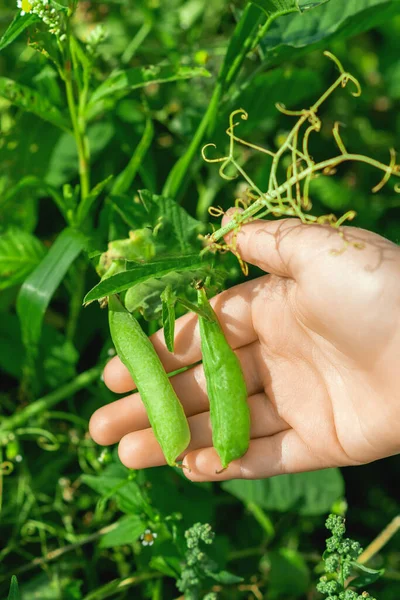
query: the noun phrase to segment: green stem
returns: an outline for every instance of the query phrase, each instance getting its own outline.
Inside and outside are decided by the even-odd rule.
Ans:
[[[73,341],[77,327],[80,312],[82,308],[82,299],[84,295],[85,287],[85,276],[87,265],[83,262],[77,264],[77,270],[74,278],[73,279],[73,287],[70,300],[68,324],[66,330],[66,336],[68,340]]]
[[[249,36],[243,46],[241,53],[237,55],[237,56],[231,65],[226,77],[226,88],[228,89],[235,80],[248,53],[256,48],[264,37],[274,21],[278,18],[295,12],[299,12],[297,8],[294,8],[278,12],[277,12],[270,16],[268,18],[264,25],[258,29],[258,33],[254,36]],[[258,26],[259,20],[257,24]]]
[[[188,149],[185,153],[176,163],[170,173],[165,183],[162,194],[173,198],[177,197],[179,191],[188,173],[189,168],[195,156],[207,130],[210,121],[214,120],[214,114],[217,110],[222,92],[222,87],[218,82],[214,89],[212,97],[206,112],[203,117]]]
[[[34,417],[42,413],[63,400],[74,394],[78,391],[88,386],[100,376],[102,369],[99,365],[78,375],[75,379],[40,399],[39,399],[27,406],[21,411],[16,413],[10,417],[3,419],[1,426],[0,432],[11,431],[21,426]]]
[[[333,168],[345,162],[358,162],[370,165],[382,171],[387,172],[391,168],[367,156],[356,154],[344,154],[321,162],[311,166],[289,179],[278,187],[265,193],[259,190],[251,180],[247,180],[251,186],[260,196],[257,200],[241,213],[222,227],[213,233],[210,237],[212,242],[216,242],[243,223],[254,216],[267,206],[269,200],[273,200],[289,190],[292,186],[317,172],[322,172],[327,168]],[[246,178],[246,174],[244,172],[236,162],[232,160],[232,162],[240,173]],[[289,207],[286,213],[282,212],[282,217],[287,216],[294,216],[293,213],[289,213]],[[392,171],[391,174],[400,177],[400,173],[398,174]]]
[[[81,201],[83,201],[89,193],[90,189],[90,177],[89,152],[88,141],[86,136],[84,120],[79,118],[79,116],[75,100],[72,79],[72,63],[69,57],[65,64],[65,82],[67,101],[77,148],[79,163],[79,172],[81,188]],[[71,50],[68,55],[71,56]]]
[[[255,503],[250,501],[246,505],[247,509],[253,516],[262,528],[266,534],[268,541],[272,539],[275,535],[275,531],[272,523],[270,519],[262,509],[260,506]]]

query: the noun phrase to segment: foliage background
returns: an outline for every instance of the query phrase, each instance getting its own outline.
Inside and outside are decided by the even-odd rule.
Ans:
[[[332,507],[340,513],[348,502],[347,517],[351,534],[366,546],[399,511],[397,486],[400,470],[398,457],[357,468],[279,478],[262,482],[235,482],[223,485],[189,484],[173,469],[161,468],[137,473],[132,481],[114,454],[105,454],[87,438],[87,421],[94,409],[114,399],[99,377],[110,347],[106,316],[95,303],[80,311],[83,294],[97,283],[98,275],[83,255],[77,259],[56,291],[46,314],[36,364],[40,367],[34,379],[26,377],[26,358],[15,308],[18,289],[66,225],[54,199],[54,191],[78,182],[78,162],[74,138],[34,113],[25,98],[25,109],[3,95],[0,83],[0,365],[2,372],[1,410],[4,417],[20,414],[39,398],[56,399],[13,429],[14,436],[3,437],[3,455],[14,471],[1,477],[2,493],[0,594],[6,598],[11,575],[17,573],[24,598],[93,600],[110,597],[177,598],[176,583],[184,556],[183,531],[198,521],[210,523],[217,534],[212,551],[220,567],[243,578],[243,584],[222,585],[221,598],[255,597],[258,589],[270,599],[317,598],[312,582],[317,579],[324,539],[323,520]],[[104,23],[108,36],[99,46],[93,69],[94,79],[100,81],[114,70],[161,63],[193,69],[206,69],[210,75],[142,87],[120,98],[111,96],[87,130],[92,151],[92,185],[121,172],[138,146],[149,117],[155,130],[126,195],[132,200],[143,187],[156,195],[166,190],[193,217],[206,224],[211,203],[227,209],[240,191],[238,184],[221,181],[213,165],[204,165],[197,149],[179,186],[168,178],[178,157],[184,156],[207,109],[225,53],[245,3],[220,0],[158,1],[111,0],[103,2],[80,2],[73,27],[82,44],[96,23]],[[303,14],[278,19],[258,48],[250,52],[228,93],[222,96],[218,115],[203,139],[223,147],[228,113],[239,106],[249,111],[249,120],[240,129],[251,141],[273,147],[288,128],[288,118],[277,113],[273,103],[280,101],[292,108],[308,106],[335,78],[335,68],[321,54],[329,48],[361,82],[365,93],[357,100],[344,91],[335,94],[322,109],[325,126],[312,151],[322,158],[330,151],[329,132],[335,119],[348,124],[342,136],[352,149],[388,162],[388,147],[400,147],[400,3],[368,0],[333,0]],[[356,226],[368,228],[400,243],[399,197],[387,188],[375,196],[370,193],[377,174],[361,166],[348,166],[334,179],[318,180],[312,190],[315,213],[357,211]],[[25,33],[0,53],[0,75],[36,90],[62,112],[66,109],[65,94],[52,63],[26,42],[40,42],[42,34]],[[128,235],[129,215],[111,213],[103,194],[93,208],[92,249],[106,250],[107,241]],[[397,534],[371,566],[386,566],[386,575],[374,585],[375,596],[384,600],[399,600],[400,558]],[[260,184],[266,181],[269,166],[264,158],[244,156],[248,169]],[[0,33],[6,30],[16,11],[14,2],[7,0],[0,6]],[[234,259],[223,260],[227,287],[243,278]],[[159,535],[152,547],[143,547],[138,539],[146,526]],[[160,320],[143,321],[149,333],[160,327]],[[103,529],[120,519],[122,525],[105,534]],[[217,582],[205,580],[205,592]],[[19,262],[10,275],[11,260]]]

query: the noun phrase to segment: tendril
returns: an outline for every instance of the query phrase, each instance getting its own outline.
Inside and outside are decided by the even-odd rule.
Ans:
[[[207,156],[209,147],[216,148],[215,144],[209,143],[202,148],[202,156],[207,163],[220,163],[219,172],[221,177],[229,181],[241,176],[248,185],[245,198],[236,198],[235,205],[244,209],[236,214],[232,220],[212,233],[207,240],[207,250],[230,251],[237,256],[243,272],[247,272],[248,268],[240,257],[236,247],[236,235],[232,238],[229,244],[219,241],[231,231],[237,233],[242,225],[262,216],[285,217],[297,217],[304,223],[330,225],[344,240],[344,236],[341,225],[355,217],[355,211],[349,211],[338,218],[333,214],[317,216],[311,214],[312,202],[310,195],[312,191],[312,180],[320,176],[333,176],[339,166],[345,162],[359,162],[367,164],[383,172],[382,180],[373,188],[373,192],[380,191],[388,182],[391,176],[400,178],[400,165],[396,164],[396,152],[390,149],[390,164],[384,164],[370,157],[349,152],[340,134],[341,123],[335,122],[332,131],[332,136],[339,151],[337,155],[319,162],[310,155],[309,144],[311,134],[321,132],[322,122],[317,113],[322,104],[340,87],[345,88],[350,81],[356,89],[349,92],[356,97],[362,93],[360,83],[352,74],[345,71],[341,62],[330,52],[323,53],[334,63],[339,71],[339,75],[332,84],[309,109],[291,110],[281,103],[276,104],[277,111],[288,117],[295,117],[296,121],[275,153],[236,134],[241,120],[248,120],[248,113],[243,109],[234,110],[229,117],[229,126],[226,131],[229,138],[229,155],[213,158]],[[242,165],[248,154],[242,154],[242,159],[234,157],[239,147],[270,155],[272,159],[267,190],[263,190],[253,181]],[[211,215],[219,219],[223,214],[223,209],[213,207],[210,211]],[[393,190],[400,194],[400,183],[396,183]],[[230,166],[234,170],[234,174],[226,172]],[[281,173],[285,172],[285,178],[282,182]],[[285,160],[285,170],[281,169]]]

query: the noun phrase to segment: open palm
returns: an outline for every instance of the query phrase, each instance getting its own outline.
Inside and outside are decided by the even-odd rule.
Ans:
[[[246,380],[252,425],[250,446],[246,455],[218,474],[221,467],[217,454],[213,448],[204,375],[201,363],[173,377],[172,382],[188,416],[193,440],[184,455],[185,475],[196,482],[237,478],[257,478],[329,467],[362,464],[400,452],[400,368],[400,249],[374,233],[354,228],[343,228],[348,245],[329,226],[305,225],[294,219],[271,222],[257,221],[243,226],[237,237],[237,248],[244,260],[258,266],[269,274],[234,287],[214,298],[212,303],[228,339],[240,359]],[[119,456],[126,467],[141,468],[166,464],[138,393],[127,396],[99,409],[91,418],[90,429],[93,439],[103,445],[119,442]],[[197,316],[190,314],[179,319],[176,324],[175,353],[169,354],[160,331],[151,338],[167,372],[194,364],[201,359]],[[125,393],[135,387],[128,372],[116,356],[107,365],[104,375],[105,382],[114,392]],[[356,248],[354,243],[363,244],[363,249]]]

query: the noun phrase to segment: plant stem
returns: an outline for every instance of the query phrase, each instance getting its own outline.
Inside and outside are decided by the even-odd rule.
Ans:
[[[267,537],[268,542],[274,537],[275,531],[272,522],[260,506],[255,503],[250,501],[246,505],[248,511],[251,512],[254,517],[264,531]]]
[[[21,411],[3,420],[1,427],[0,432],[12,431],[21,426],[31,419],[82,389],[88,386],[100,376],[102,369],[99,365],[78,375],[75,379],[56,390],[28,405]]]
[[[367,562],[382,549],[382,548],[400,529],[400,515],[397,515],[389,524],[369,545],[362,553],[359,557],[357,561],[358,563],[363,564]]]
[[[103,535],[111,531],[117,527],[117,522],[104,527],[98,531],[90,535],[83,537],[75,542],[49,552],[44,556],[33,559],[30,563],[12,571],[12,574],[20,574],[50,562],[69,552],[77,549],[86,544],[94,541]],[[8,579],[11,574],[7,574],[1,579]]]
[[[206,132],[210,135],[214,131],[220,102],[223,95],[233,84],[249,52],[256,48],[260,41],[265,35],[274,20],[280,16],[297,11],[297,9],[292,9],[280,12],[270,16],[261,28],[257,29],[264,13],[249,2],[244,10],[240,20],[235,28],[235,32],[228,47],[222,67],[207,110],[202,119],[187,151],[175,164],[166,181],[163,190],[163,195],[174,197],[181,195],[184,182],[187,178],[188,171]],[[254,23],[239,52],[236,52],[237,37],[240,35],[240,31],[246,27],[248,18],[254,19]],[[256,14],[257,10],[259,14],[257,19],[253,17],[252,13]]]
[[[368,164],[380,170],[387,172],[390,167],[378,161],[367,156],[355,154],[344,154],[321,162],[311,166],[292,177],[278,187],[268,192],[264,193],[255,188],[260,195],[258,199],[234,219],[230,221],[223,227],[214,232],[209,238],[212,242],[216,242],[236,228],[242,223],[247,221],[267,206],[269,200],[274,200],[289,189],[298,182],[305,179],[316,172],[323,171],[327,168],[333,168],[345,162],[353,161]],[[287,212],[282,212],[282,217],[287,216],[294,216],[288,207]],[[235,166],[242,175],[246,175],[235,161]],[[277,213],[279,208],[275,207]],[[274,212],[273,208],[270,213]]]
[[[156,571],[151,571],[147,572],[143,572],[138,575],[119,580],[115,580],[110,582],[104,586],[88,594],[83,600],[101,600],[113,596],[117,593],[125,591],[129,587],[135,586],[147,581],[159,579],[164,577],[163,573]]]
[[[70,58],[68,58],[65,63],[65,82],[67,101],[77,148],[79,163],[79,172],[81,188],[81,202],[89,194],[90,188],[90,173],[88,140],[86,136],[84,120],[79,118],[76,104],[74,94],[72,78],[72,63]],[[72,54],[69,51],[69,56]]]
[[[79,315],[82,307],[82,299],[84,295],[85,283],[85,276],[87,265],[83,262],[78,262],[75,277],[73,277],[73,287],[70,300],[68,322],[66,330],[66,336],[68,340],[72,341],[74,338],[78,322]]]

